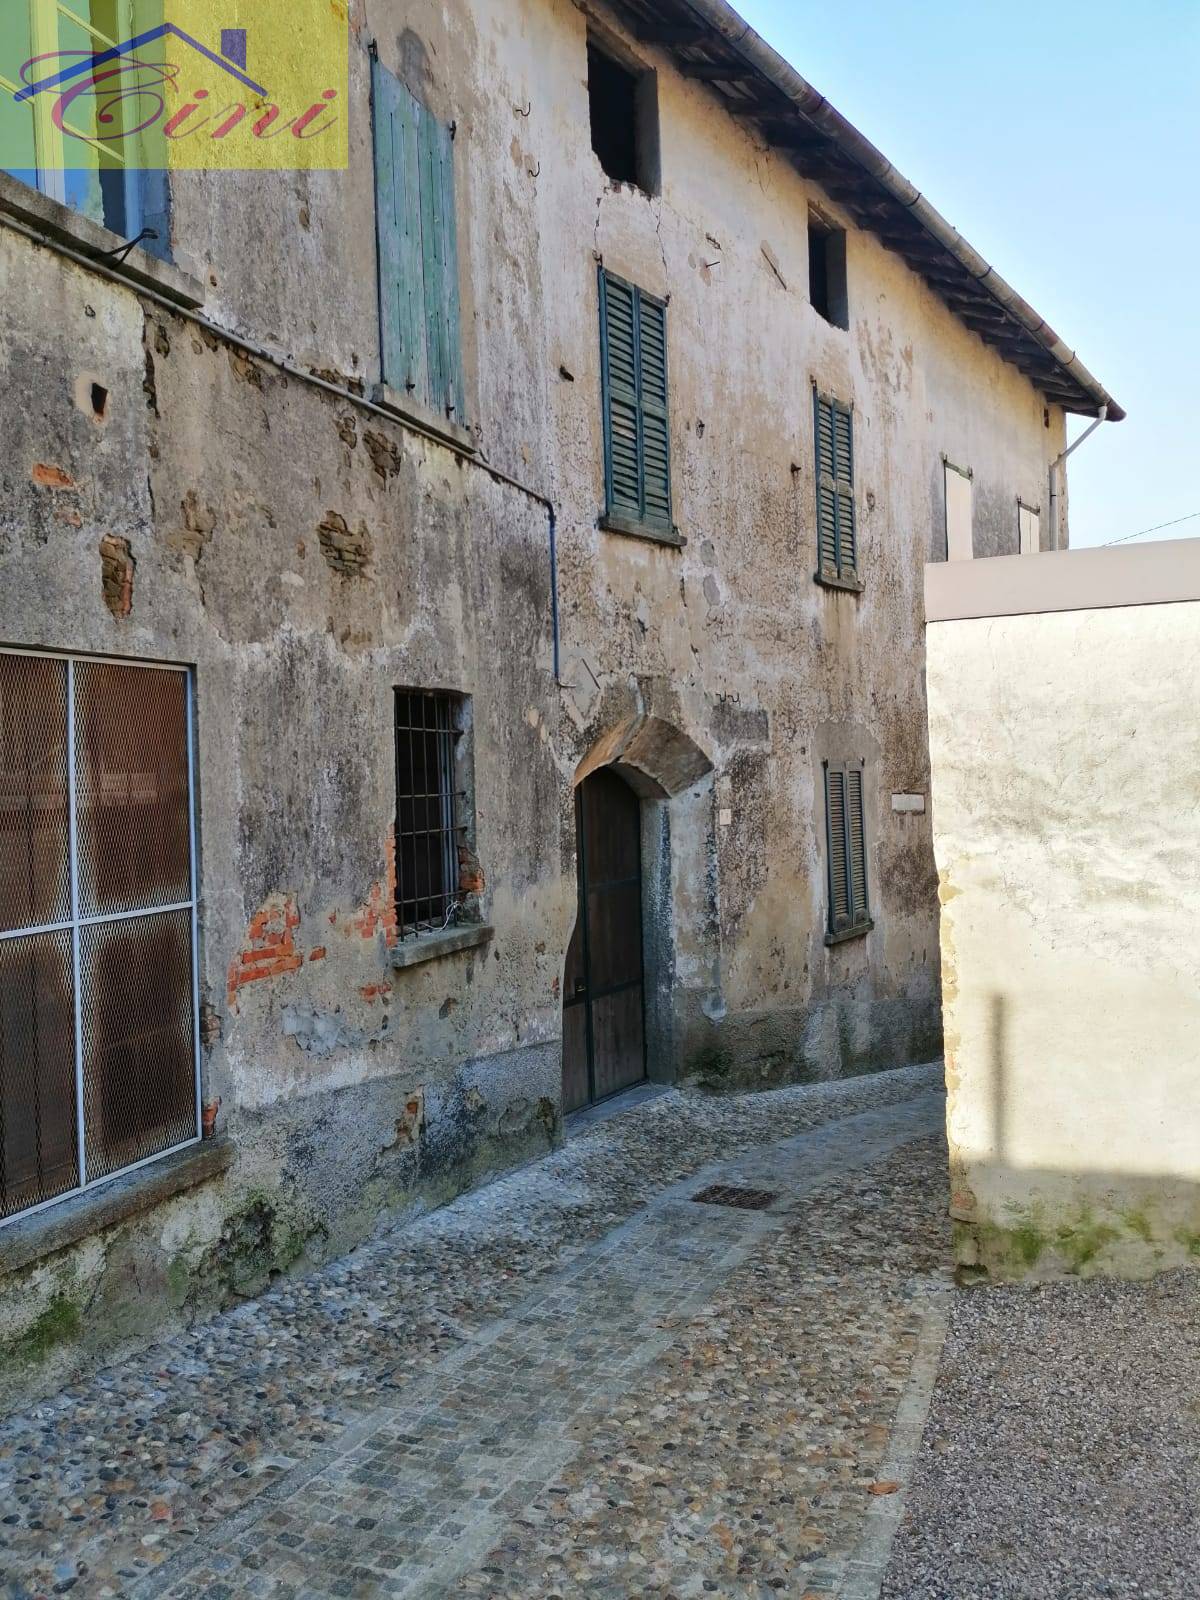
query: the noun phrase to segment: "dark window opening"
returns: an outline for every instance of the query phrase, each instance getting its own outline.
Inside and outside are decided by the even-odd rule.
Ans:
[[[592,147],[605,173],[614,182],[630,184],[654,193],[658,184],[658,138],[656,81],[653,72],[630,69],[589,39],[587,50],[589,103]]]
[[[832,766],[825,763],[828,876],[828,943],[869,930],[872,925],[868,900],[862,765]]]
[[[107,388],[97,383],[93,383],[90,387],[90,401],[93,414],[96,418],[101,419],[105,416],[109,395]]]
[[[809,293],[811,306],[828,322],[841,328],[848,328],[848,309],[846,267],[846,237],[844,231],[830,226],[814,211],[810,210],[808,222],[809,256]]]
[[[457,747],[462,734],[462,699],[454,694],[396,690],[396,876],[397,922],[401,935],[446,928],[456,920],[460,904],[460,836]]]

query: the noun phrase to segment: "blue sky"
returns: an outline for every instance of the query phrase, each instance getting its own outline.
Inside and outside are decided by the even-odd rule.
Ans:
[[[1050,323],[1129,413],[1125,421],[1099,429],[1070,460],[1071,543],[1079,546],[1105,543],[1200,510],[1200,444],[1200,132],[1196,111],[1200,78],[1200,4],[1195,0],[1005,0],[915,0],[842,0],[834,6],[802,0],[733,0],[746,19],[891,160]],[[1153,538],[1200,536],[1200,515]]]

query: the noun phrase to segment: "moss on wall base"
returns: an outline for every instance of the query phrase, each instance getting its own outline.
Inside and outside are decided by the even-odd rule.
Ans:
[[[55,1294],[48,1304],[32,1323],[13,1339],[0,1343],[0,1370],[38,1365],[58,1348],[77,1339],[83,1326],[79,1306],[62,1294]]]
[[[1149,1199],[1141,1204],[1118,1209],[1080,1203],[1065,1210],[1037,1200],[1026,1207],[1008,1205],[1003,1222],[956,1219],[953,1224],[953,1247],[958,1281],[966,1285],[990,1282],[1050,1281],[1067,1277],[1109,1276],[1138,1279],[1200,1260],[1200,1214],[1181,1223],[1176,1206]]]

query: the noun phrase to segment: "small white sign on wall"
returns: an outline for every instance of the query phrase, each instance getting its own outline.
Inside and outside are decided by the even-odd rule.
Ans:
[[[923,814],[926,808],[926,802],[924,794],[900,793],[893,793],[891,799],[892,810],[896,813]]]

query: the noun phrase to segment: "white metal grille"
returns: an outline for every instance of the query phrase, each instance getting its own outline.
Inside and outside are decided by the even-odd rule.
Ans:
[[[0,1223],[189,1144],[199,1136],[196,886],[191,674],[188,669],[0,650]]]

